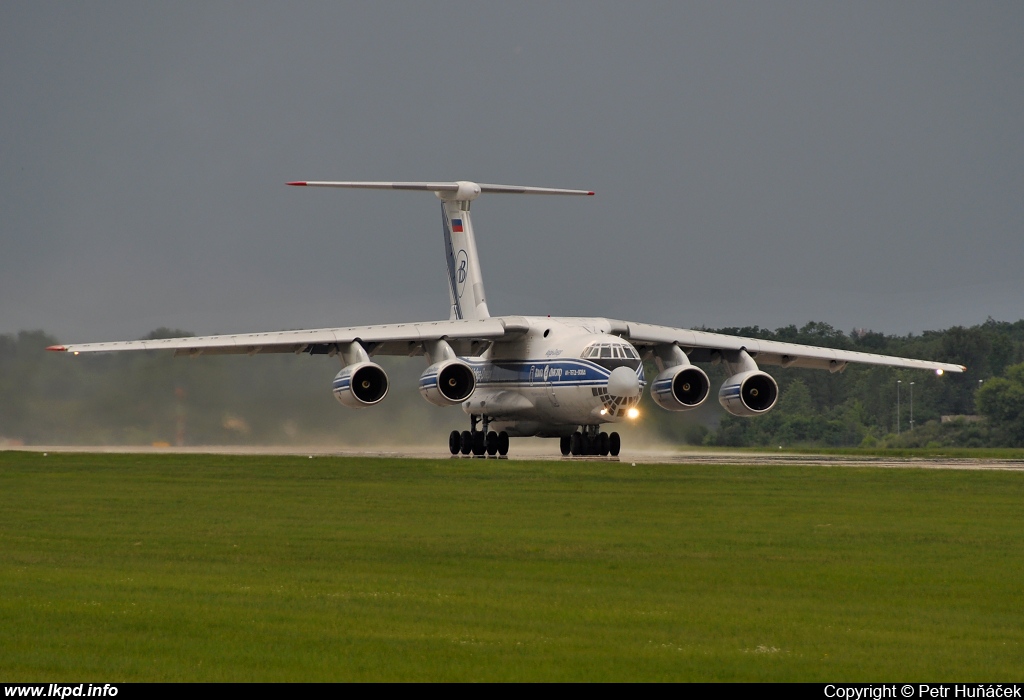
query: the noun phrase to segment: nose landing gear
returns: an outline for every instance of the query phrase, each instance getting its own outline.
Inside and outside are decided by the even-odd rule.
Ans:
[[[471,454],[475,457],[506,457],[509,449],[509,436],[505,431],[497,432],[489,430],[490,419],[486,416],[471,415],[471,430],[460,432],[454,429],[449,436],[449,450],[453,456],[461,455],[466,457]]]

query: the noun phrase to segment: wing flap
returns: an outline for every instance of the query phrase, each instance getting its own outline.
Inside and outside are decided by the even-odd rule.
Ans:
[[[628,339],[636,345],[676,344],[685,350],[692,350],[691,359],[701,361],[713,359],[714,351],[723,352],[745,350],[760,364],[819,369],[837,370],[847,363],[855,363],[958,373],[966,371],[966,367],[954,364],[890,356],[750,338],[631,322],[626,324],[628,329]]]
[[[373,348],[374,354],[405,355],[416,354],[423,342],[444,339],[459,341],[491,341],[520,333],[527,324],[517,317],[461,320],[302,330],[113,342],[90,343],[53,346],[51,350],[69,352],[75,354],[132,351],[174,351],[175,355],[294,353],[328,354],[331,349],[357,340]]]

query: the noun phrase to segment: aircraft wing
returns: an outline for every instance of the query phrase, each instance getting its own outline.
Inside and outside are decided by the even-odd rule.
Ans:
[[[335,354],[344,345],[359,340],[370,354],[396,355],[418,355],[423,353],[423,343],[445,338],[460,354],[476,354],[490,342],[501,339],[510,339],[523,333],[530,327],[524,318],[504,317],[479,320],[460,320],[319,329],[129,341],[59,345],[51,346],[47,350],[77,354],[147,350],[173,350],[175,355],[194,355],[284,353]]]
[[[847,363],[856,363],[957,373],[966,371],[966,367],[960,365],[789,343],[740,337],[714,333],[629,322],[612,322],[617,331],[625,324],[626,330],[622,335],[639,348],[665,344],[676,344],[695,362],[713,361],[718,356],[725,356],[728,360],[728,353],[744,350],[759,364],[841,371]]]

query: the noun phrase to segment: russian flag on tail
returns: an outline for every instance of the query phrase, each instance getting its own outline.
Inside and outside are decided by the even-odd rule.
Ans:
[[[463,225],[461,219],[453,218],[451,221],[452,227],[452,231],[460,233],[463,232]]]

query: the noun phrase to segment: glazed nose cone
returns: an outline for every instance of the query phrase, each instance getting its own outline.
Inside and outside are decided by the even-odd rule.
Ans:
[[[608,380],[608,392],[613,396],[631,398],[638,396],[640,392],[640,385],[636,372],[628,367],[622,366],[614,369],[611,373]]]

